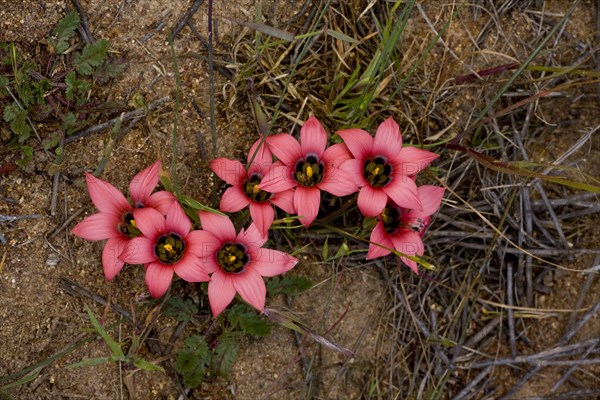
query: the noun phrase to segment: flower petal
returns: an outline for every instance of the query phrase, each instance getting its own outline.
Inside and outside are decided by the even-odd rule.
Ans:
[[[376,132],[373,144],[373,155],[381,155],[385,156],[389,159],[395,159],[402,149],[402,139],[398,125],[391,116],[386,120],[380,124]]]
[[[159,191],[152,194],[148,199],[146,205],[147,207],[151,207],[157,209],[161,214],[166,215],[171,207],[171,206],[176,200],[175,196],[171,193],[167,191]]]
[[[103,249],[102,258],[103,269],[106,280],[109,282],[120,272],[125,262],[118,257],[126,247],[129,240],[122,237],[114,237],[108,239]]]
[[[362,163],[368,157],[372,156],[373,150],[373,137],[367,132],[361,129],[353,128],[342,130],[336,132],[343,140],[354,157]]]
[[[327,144],[327,134],[321,123],[319,122],[317,118],[312,115],[304,123],[300,131],[300,142],[302,153],[303,155],[312,154],[316,154],[318,158],[321,158]]]
[[[208,273],[212,273],[219,268],[215,258],[215,253],[219,250],[223,243],[219,238],[209,231],[203,230],[194,230],[188,234],[185,241],[187,247],[187,251],[200,258],[201,263],[203,267]]]
[[[250,202],[250,214],[253,221],[256,226],[261,237],[268,237],[268,231],[274,219],[274,210],[272,205],[268,203],[262,203]]]
[[[261,248],[256,252],[255,257],[251,262],[248,267],[258,272],[261,276],[270,277],[282,274],[288,271],[296,265],[299,260],[287,253],[276,250]]]
[[[72,234],[87,240],[102,240],[114,237],[121,236],[118,227],[121,218],[113,214],[100,212],[89,216],[75,226],[71,231]]]
[[[389,234],[385,232],[383,224],[380,220],[376,225],[371,233],[370,239],[370,243],[366,259],[368,260],[384,256],[390,254],[392,251],[387,249],[393,249],[394,245],[391,238]],[[382,245],[378,246],[377,244]]]
[[[235,296],[236,290],[233,284],[231,275],[223,272],[219,269],[214,272],[208,285],[208,295],[210,306],[212,311],[213,317],[217,317],[231,302]]]
[[[262,176],[266,172],[273,162],[273,156],[266,143],[266,141],[261,134],[260,137],[251,147],[247,157],[248,173],[250,174],[254,172],[260,173]]]
[[[393,177],[390,183],[382,188],[385,193],[399,206],[404,208],[411,209],[422,210],[422,206],[418,196],[417,187],[414,181],[408,177],[404,176],[397,176],[399,175]]]
[[[394,248],[401,253],[412,256],[415,255],[424,255],[424,248],[422,240],[418,234],[409,230],[403,229],[399,232],[391,237],[394,244]],[[417,262],[401,256],[402,261],[406,263],[416,274],[419,274]]]
[[[155,255],[154,248],[155,242],[145,237],[141,236],[129,240],[126,246],[119,256],[120,259],[129,264],[145,264],[157,261],[157,256]]]
[[[146,270],[145,278],[146,284],[152,297],[157,298],[161,297],[168,289],[171,283],[173,275],[173,268],[160,263],[161,262],[152,262]]]
[[[400,170],[402,175],[414,175],[427,167],[431,162],[439,157],[439,155],[432,152],[413,147],[404,147],[394,160],[394,164],[400,163]]]
[[[298,185],[297,184],[292,177],[293,168],[285,165],[274,164],[263,178],[259,186],[260,189],[271,193],[277,193],[291,189]]]
[[[188,234],[192,226],[191,222],[178,202],[175,202],[167,214],[164,225],[167,232],[171,232],[180,234],[184,239]]]
[[[270,200],[270,202],[289,214],[295,214],[296,212],[294,208],[293,202],[294,196],[294,190],[286,190],[286,191],[275,193]]]
[[[133,212],[134,219],[137,226],[144,236],[154,241],[159,236],[163,234],[165,230],[165,217],[157,210],[153,208],[135,208]]]
[[[358,188],[351,175],[348,174],[335,165],[327,164],[325,168],[323,181],[318,184],[319,189],[326,191],[336,196],[344,196],[357,192]]]
[[[219,209],[225,212],[237,212],[241,210],[249,204],[249,200],[246,195],[242,192],[241,186],[237,185],[229,188],[223,193],[220,204]]]
[[[272,153],[284,164],[292,167],[293,168],[298,160],[302,158],[302,154],[301,147],[297,140],[287,133],[276,134],[268,136],[266,140],[268,146]]]
[[[353,178],[354,181],[358,187],[362,187],[369,184],[364,177],[363,166],[363,162],[359,160],[355,159],[349,159],[341,164],[339,168]]]
[[[218,158],[210,162],[210,167],[215,174],[221,179],[227,183],[231,185],[241,185],[246,176],[246,172],[245,168],[241,162],[237,160],[232,160],[225,158]]]
[[[358,197],[357,203],[358,207],[362,214],[366,217],[375,217],[379,215],[383,210],[387,202],[388,197],[385,192],[380,189],[373,188],[369,185],[364,185],[360,190]]]
[[[264,281],[258,272],[248,268],[241,274],[232,276],[233,285],[235,289],[245,301],[260,311],[264,311],[265,300],[266,296],[266,287]]]
[[[202,266],[200,258],[188,251],[180,261],[173,265],[174,272],[183,280],[189,282],[205,282],[210,281],[210,278],[205,270]]]
[[[266,235],[264,237],[258,229],[255,223],[253,223],[246,229],[242,229],[238,235],[236,241],[244,245],[253,256],[266,242],[268,238]]]
[[[422,211],[412,209],[407,216],[411,217],[421,217],[421,218],[433,215],[439,208],[441,204],[445,190],[444,188],[429,185],[425,185],[417,188],[418,196],[421,202],[423,209]]]
[[[158,183],[159,179],[159,173],[161,164],[160,161],[156,161],[155,163],[135,175],[132,179],[129,186],[129,192],[135,207],[147,206],[147,202],[152,192]]]
[[[353,158],[347,146],[343,143],[339,143],[331,145],[327,148],[323,154],[321,159],[326,165],[331,163],[338,166],[342,164],[345,161]]]
[[[87,187],[91,200],[99,211],[105,213],[109,213],[120,216],[126,211],[133,209],[122,193],[111,184],[101,179],[97,178],[93,175],[89,173],[86,173],[86,179]]]
[[[302,186],[297,186],[294,196],[294,206],[299,217],[299,221],[307,228],[314,220],[318,214],[320,203],[320,190],[315,187],[310,188]]]
[[[226,242],[235,240],[236,236],[236,231],[234,225],[228,217],[214,213],[204,211],[200,211],[199,213],[202,229],[212,233],[220,240],[221,244]]]

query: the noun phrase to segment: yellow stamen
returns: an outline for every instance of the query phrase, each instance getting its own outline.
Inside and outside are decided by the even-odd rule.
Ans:
[[[137,225],[134,219],[132,219],[129,221],[131,225],[137,228]]]
[[[375,176],[379,174],[380,170],[379,167],[376,167],[371,173],[371,175]]]
[[[254,194],[257,194],[258,193],[260,189],[258,184],[254,185],[254,186],[252,190]]]
[[[382,221],[385,223],[388,223],[390,220],[391,219],[389,215],[388,216],[388,211],[385,207],[381,214]]]
[[[164,248],[167,252],[172,254],[174,251],[173,246],[170,244],[164,244]]]
[[[308,165],[306,170],[306,174],[309,179],[312,177],[313,173],[313,171],[310,165]]]
[[[229,262],[233,263],[236,259],[236,256],[232,255],[231,254],[228,258]]]

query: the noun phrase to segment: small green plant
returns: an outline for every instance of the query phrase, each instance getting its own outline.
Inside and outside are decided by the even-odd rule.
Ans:
[[[272,328],[272,324],[254,309],[244,303],[238,303],[226,310],[222,315],[219,333],[212,337],[209,343],[203,335],[193,334],[185,339],[184,346],[178,354],[175,363],[175,369],[183,376],[183,380],[186,385],[193,388],[197,387],[207,378],[213,376],[221,376],[228,377],[237,357],[238,349],[237,338],[244,334],[258,337],[270,335]],[[279,294],[293,295],[309,289],[313,285],[308,278],[300,276],[292,277],[275,277],[267,283],[267,289],[270,296]],[[185,300],[179,297],[170,297],[163,307],[163,314],[184,322],[190,321],[198,308],[191,300]]]
[[[77,13],[71,12],[61,19],[53,30],[48,40],[48,46],[42,50],[36,59],[27,59],[15,43],[0,43],[0,104],[3,109],[2,117],[9,125],[11,136],[2,140],[7,141],[8,147],[21,153],[21,159],[17,162],[22,165],[32,160],[35,151],[55,149],[63,138],[89,125],[99,111],[99,104],[92,99],[91,93],[96,84],[104,84],[121,73],[125,67],[124,61],[110,56],[108,52],[109,43],[105,38],[83,46],[74,40],[80,19]],[[41,133],[36,130],[37,124],[44,124],[51,128],[48,134]],[[33,133],[37,137],[38,143],[34,144],[31,139]],[[62,149],[54,152],[58,158]]]
[[[95,330],[105,342],[109,348],[111,352],[110,356],[96,358],[84,360],[69,366],[71,368],[90,366],[101,364],[108,362],[122,362],[133,366],[140,369],[151,371],[164,371],[163,368],[144,359],[137,356],[137,352],[140,344],[138,340],[133,340],[133,344],[130,348],[126,355],[123,350],[121,344],[117,342],[108,334],[104,328],[98,321],[93,312],[86,305],[85,308],[88,316]]]
[[[206,377],[213,376],[228,376],[237,358],[238,348],[237,337],[242,334],[247,334],[253,336],[265,336],[271,333],[271,324],[254,309],[244,304],[236,304],[223,313],[224,318],[220,319],[221,324],[219,333],[215,335],[209,343],[204,336],[193,334],[185,340],[183,349],[179,352],[176,359],[175,368],[183,377],[185,384],[193,388],[199,386]],[[190,300],[186,300],[176,297],[172,297],[165,304],[164,315],[175,317],[180,321],[190,321],[192,308],[196,308]]]

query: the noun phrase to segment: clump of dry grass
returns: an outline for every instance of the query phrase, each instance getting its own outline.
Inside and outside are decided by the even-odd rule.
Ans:
[[[598,250],[590,247],[600,235],[597,225],[598,199],[597,163],[591,162],[599,148],[589,145],[598,129],[597,91],[592,27],[580,31],[574,24],[584,24],[589,4],[555,4],[556,9],[547,10],[534,1],[451,5],[410,2],[305,2],[297,14],[278,23],[279,33],[271,31],[259,14],[251,34],[246,26],[235,42],[225,63],[234,66],[235,93],[228,104],[246,104],[245,93],[264,110],[273,130],[291,131],[312,112],[332,131],[352,125],[370,130],[388,114],[400,121],[406,141],[443,154],[427,179],[448,188],[445,202],[425,239],[428,257],[438,268],[415,277],[395,258],[366,263],[349,256],[350,262],[378,268],[389,289],[389,302],[380,319],[378,359],[366,375],[363,398],[508,398],[517,394],[532,378],[544,381],[542,394],[558,398],[599,395],[600,383],[593,375],[597,368],[598,339],[580,332],[600,309],[597,293],[591,292],[600,259],[591,260]],[[561,308],[540,304],[540,296],[553,294],[552,281],[558,278],[583,282],[577,298],[563,300]],[[539,339],[538,333],[550,320],[559,322],[551,338]],[[352,228],[360,224],[350,211],[345,220]],[[324,244],[325,236],[311,235],[312,242]],[[296,34],[294,41],[286,41],[283,32]]]

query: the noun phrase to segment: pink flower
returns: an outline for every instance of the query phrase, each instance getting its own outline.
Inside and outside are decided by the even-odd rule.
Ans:
[[[419,210],[402,208],[389,201],[379,216],[379,221],[373,230],[370,239],[371,243],[368,252],[367,259],[377,258],[392,253],[385,248],[394,249],[401,253],[411,256],[417,255],[422,256],[424,252],[424,246],[421,238],[431,222],[431,216],[439,209],[444,192],[443,188],[432,186],[422,186],[417,189],[417,194],[423,209]],[[417,262],[401,256],[402,261],[406,263],[414,272],[418,274]],[[387,248],[380,247],[373,243],[379,244]]]
[[[99,212],[86,218],[72,229],[71,233],[87,240],[108,240],[105,245],[102,256],[103,269],[107,281],[112,280],[121,270],[124,263],[119,257],[120,253],[125,249],[130,240],[140,234],[133,216],[133,208],[146,207],[152,207],[165,214],[175,199],[171,193],[164,191],[152,193],[159,180],[160,160],[153,164],[136,175],[130,183],[129,189],[134,206],[129,203],[121,192],[108,182],[97,178],[86,172],[86,181],[89,194]]]
[[[262,277],[279,275],[291,269],[297,264],[298,260],[288,254],[275,250],[262,248],[267,239],[261,235],[253,222],[247,230],[242,229],[237,235],[233,223],[226,217],[217,214],[206,212],[199,212],[200,219],[203,230],[198,231],[198,240],[202,245],[202,261],[208,273],[212,273],[211,280],[208,285],[208,295],[211,309],[214,317],[218,316],[230,303],[237,292],[248,303],[260,311],[264,310],[266,294],[266,288]]]
[[[293,204],[296,212],[300,217],[300,222],[307,227],[312,223],[318,214],[320,203],[320,189],[337,196],[346,196],[359,190],[350,174],[340,170],[339,165],[352,157],[345,144],[335,144],[327,148],[327,135],[323,127],[315,117],[311,116],[303,125],[300,132],[300,143],[289,134],[278,134],[267,137],[267,144],[272,152],[281,161],[272,166],[267,176],[262,179],[259,188],[268,192],[279,193],[293,192]]]
[[[410,178],[430,164],[439,155],[413,147],[402,147],[402,140],[398,125],[391,117],[379,125],[374,139],[364,130],[354,128],[338,131],[354,158],[343,163],[340,168],[350,175],[356,178],[360,190],[357,203],[362,214],[367,217],[374,217],[380,214],[384,208],[389,198],[402,207],[410,209],[422,209],[417,193],[417,188],[414,180]]]
[[[220,202],[220,210],[227,212],[237,212],[249,205],[250,214],[262,236],[266,236],[274,218],[274,211],[272,204],[277,206],[290,214],[295,214],[292,191],[273,194],[259,189],[259,184],[273,163],[271,153],[263,141],[262,137],[253,144],[248,154],[247,161],[249,167],[247,171],[240,161],[223,158],[214,159],[210,164],[211,169],[223,180],[232,186],[225,191]]]
[[[202,265],[200,258],[202,254],[202,243],[200,231],[190,231],[192,224],[177,201],[173,203],[165,216],[153,208],[140,208],[133,210],[133,215],[139,229],[143,235],[130,240],[127,247],[121,254],[122,261],[132,264],[145,264],[146,270],[145,281],[152,297],[157,298],[162,296],[167,290],[170,285],[174,273],[187,282],[193,282],[210,281],[209,277]]]

